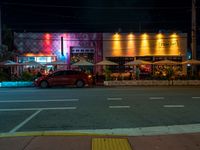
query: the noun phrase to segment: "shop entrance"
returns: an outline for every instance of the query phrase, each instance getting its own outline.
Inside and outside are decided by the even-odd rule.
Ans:
[[[82,59],[83,59],[91,63],[94,63],[95,55],[95,49],[93,48],[88,48],[76,47],[72,47],[70,51],[70,65],[71,65],[81,60]],[[81,66],[78,68],[84,70],[82,71],[87,71],[91,73],[93,73],[93,66]]]

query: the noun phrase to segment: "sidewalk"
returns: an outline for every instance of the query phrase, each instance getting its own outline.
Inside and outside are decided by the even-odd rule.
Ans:
[[[64,135],[59,136],[55,135],[36,136],[6,137],[0,137],[0,150],[200,150],[200,133],[193,133],[191,134],[178,134],[170,135],[148,136],[117,136],[85,135],[68,135],[64,136]]]

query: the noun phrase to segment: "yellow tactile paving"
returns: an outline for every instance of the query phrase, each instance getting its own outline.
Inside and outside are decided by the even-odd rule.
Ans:
[[[92,141],[92,150],[132,150],[132,149],[127,139],[123,138],[93,138]]]

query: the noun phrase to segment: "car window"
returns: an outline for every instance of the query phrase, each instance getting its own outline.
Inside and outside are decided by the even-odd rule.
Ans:
[[[80,72],[75,70],[69,70],[65,71],[65,74],[68,75],[73,75],[80,74]]]
[[[59,71],[57,72],[56,72],[52,75],[55,76],[59,76],[64,75],[64,71]]]

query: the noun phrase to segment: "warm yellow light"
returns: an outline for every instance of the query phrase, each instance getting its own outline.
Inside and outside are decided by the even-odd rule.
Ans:
[[[116,37],[119,37],[119,33],[116,33],[115,32],[114,37],[118,38]]]
[[[147,39],[148,38],[148,34],[144,33],[142,36],[142,39]]]
[[[112,47],[112,55],[115,56],[120,56],[121,54],[121,48],[122,50],[121,45],[121,35],[117,33],[113,35],[115,36],[112,37],[112,42],[113,40],[112,44],[113,42]]]
[[[158,38],[156,39],[160,39],[164,37],[163,34],[159,33],[159,35],[158,33],[156,37]]]
[[[127,47],[127,52],[128,56],[134,56],[135,48],[136,50],[135,45],[135,39],[134,41],[135,37],[134,34],[130,33],[127,38],[128,42]]]
[[[156,48],[155,55],[165,55],[166,54],[165,49],[165,45],[164,47],[165,42],[164,39],[164,35],[160,33],[156,35]]]
[[[179,54],[179,43],[178,45],[179,38],[177,34],[175,33],[173,33],[170,37],[170,54],[172,55]]]
[[[128,35],[128,39],[132,40],[134,37],[133,33],[131,33]]]
[[[179,36],[175,33],[174,32],[171,36],[171,38],[177,38]]]
[[[24,56],[33,57],[37,57],[48,56],[52,56],[44,53],[33,54],[35,53],[27,53],[25,54],[24,55]]]
[[[150,55],[150,47],[148,37],[149,36],[145,33],[144,33],[141,38],[142,38],[141,41],[140,51],[140,55],[143,56]]]

